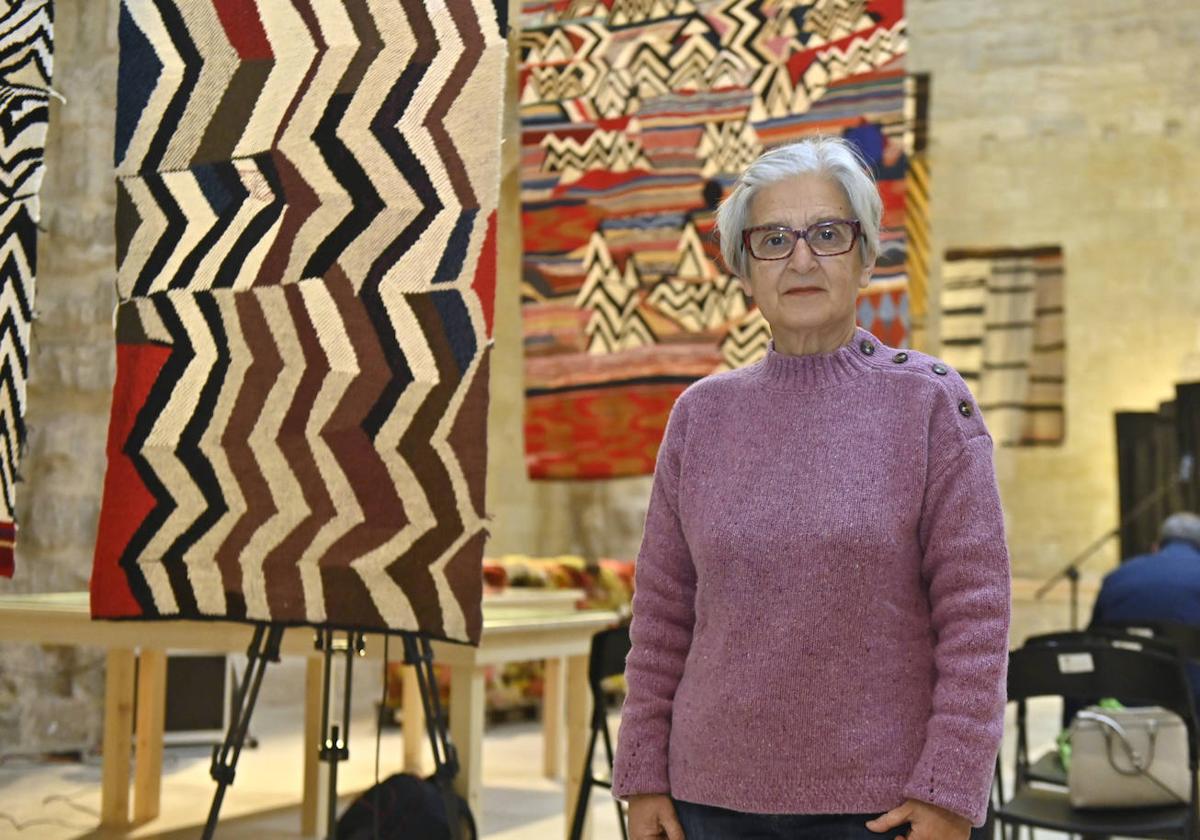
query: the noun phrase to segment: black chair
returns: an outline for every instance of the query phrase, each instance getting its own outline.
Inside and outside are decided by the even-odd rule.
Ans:
[[[1026,645],[1072,643],[1086,638],[1113,640],[1112,644],[1132,646],[1136,649],[1155,649],[1165,654],[1190,659],[1200,659],[1200,629],[1191,626],[1161,622],[1094,624],[1082,631],[1058,631],[1032,636],[1026,639]],[[1026,780],[1065,787],[1067,783],[1066,774],[1058,749],[1050,749],[1029,764],[1026,773]],[[1078,709],[1101,698],[1089,698],[1075,703],[1068,702],[1063,717],[1064,729]]]
[[[1115,638],[1081,633],[1074,640],[1061,633],[1056,641],[1036,640],[1009,654],[1008,701],[1017,703],[1014,790],[1011,798],[1004,802],[1002,785],[998,783],[995,814],[1003,835],[1015,840],[1021,826],[1046,829],[1075,834],[1197,840],[1195,785],[1197,770],[1196,721],[1192,695],[1180,658],[1150,645],[1140,646],[1126,638]],[[1065,788],[1036,787],[1029,774],[1025,701],[1041,695],[1081,700],[1116,696],[1130,702],[1162,706],[1180,715],[1186,724],[1189,738],[1188,753],[1192,792],[1187,805],[1148,808],[1112,809],[1072,809]],[[1001,769],[998,758],[997,775],[999,782]]]
[[[576,800],[570,840],[581,840],[588,811],[590,794],[592,786],[612,789],[613,747],[607,720],[606,700],[601,682],[607,678],[624,673],[626,657],[631,647],[628,624],[598,632],[593,638],[589,654],[588,679],[593,701],[591,729],[579,792]],[[603,737],[609,772],[609,778],[596,778],[593,765],[597,739]],[[618,815],[618,822],[623,840],[628,840],[624,808],[620,800],[614,799]]]

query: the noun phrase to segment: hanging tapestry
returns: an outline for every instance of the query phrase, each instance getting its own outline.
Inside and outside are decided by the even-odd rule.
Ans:
[[[22,0],[0,3],[0,207],[0,576],[12,577],[14,569],[16,483],[20,480],[18,465],[26,434],[24,420],[35,285],[37,230],[39,215],[38,194],[43,178],[53,47],[53,7],[50,0]]]
[[[421,632],[432,637],[477,642],[480,634],[488,360],[493,308],[506,0],[451,0],[432,6],[420,0],[122,0],[117,125],[117,373],[108,441],[109,460],[91,590],[93,615],[105,618],[215,618]]]
[[[1024,248],[958,249],[946,252],[942,272],[941,356],[958,370],[971,387],[981,409],[987,414],[989,429],[1000,446],[1025,446],[1061,444],[1064,434],[1065,349],[1062,250],[1056,246]]]
[[[773,0],[751,3],[739,0],[525,0],[521,34],[522,204],[524,235],[522,299],[525,349],[527,466],[533,478],[594,478],[651,473],[669,409],[684,387],[707,374],[753,362],[764,355],[770,333],[761,315],[719,263],[712,237],[715,208],[747,165],[767,149],[816,134],[841,135],[855,142],[876,170],[885,203],[883,247],[874,281],[859,301],[858,321],[886,341],[904,347],[908,337],[905,249],[904,61],[906,42],[902,0]]]
[[[907,159],[904,216],[907,249],[905,269],[908,283],[910,346],[923,351],[927,322],[931,236],[930,199],[930,172],[928,158],[928,118],[930,74],[912,74],[906,78],[906,117],[907,129],[905,147]]]

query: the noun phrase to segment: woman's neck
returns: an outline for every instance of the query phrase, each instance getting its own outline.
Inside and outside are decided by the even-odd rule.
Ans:
[[[841,324],[827,329],[801,332],[774,332],[773,338],[776,351],[784,355],[799,356],[824,354],[831,353],[850,342],[855,334],[856,325],[853,319],[847,324]]]

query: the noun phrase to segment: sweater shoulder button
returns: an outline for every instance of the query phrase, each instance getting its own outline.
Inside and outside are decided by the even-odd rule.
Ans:
[[[964,417],[970,417],[973,413],[971,404],[966,400],[961,400],[958,405],[958,412]]]
[[[860,351],[865,355],[870,356],[874,354],[876,349],[874,344],[868,340],[865,339],[860,342]]]

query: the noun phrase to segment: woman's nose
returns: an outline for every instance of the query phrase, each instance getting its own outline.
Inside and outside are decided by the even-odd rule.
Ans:
[[[796,242],[795,248],[789,259],[789,263],[794,270],[800,273],[806,273],[814,268],[817,264],[816,259],[805,240],[801,239]]]

